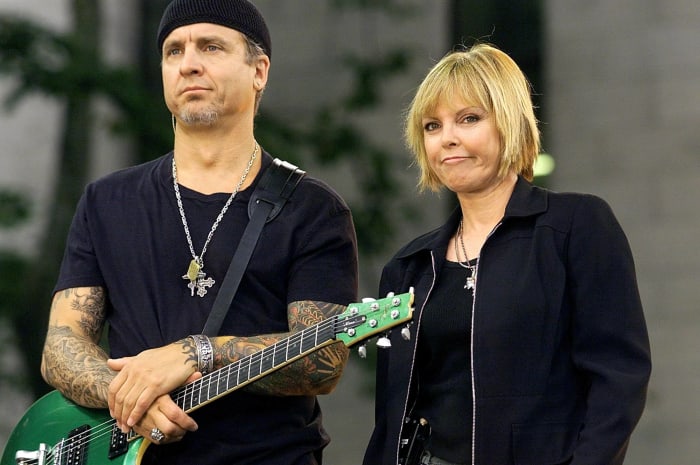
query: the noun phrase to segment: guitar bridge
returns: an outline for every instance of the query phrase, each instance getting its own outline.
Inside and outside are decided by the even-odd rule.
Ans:
[[[15,457],[15,462],[19,465],[42,465],[46,464],[47,447],[45,443],[41,443],[38,450],[34,451],[28,451],[20,450],[16,452]]]
[[[90,429],[90,425],[84,425],[70,431],[67,438],[62,440],[52,449],[48,448],[46,444],[42,443],[37,451],[17,451],[15,455],[15,462],[19,465],[46,465],[50,463],[54,465],[83,465],[87,464],[87,447],[89,439]]]

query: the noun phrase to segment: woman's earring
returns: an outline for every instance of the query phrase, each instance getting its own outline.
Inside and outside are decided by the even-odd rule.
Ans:
[[[171,121],[173,132],[175,132],[176,126],[176,118],[172,113],[171,116]]]

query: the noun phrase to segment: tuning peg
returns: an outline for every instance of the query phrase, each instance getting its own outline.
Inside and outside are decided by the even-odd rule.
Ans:
[[[396,294],[393,292],[388,292],[386,297],[389,298],[393,297]]]
[[[367,355],[367,349],[366,344],[361,344],[358,348],[358,354],[362,359],[366,359]]]
[[[409,341],[411,338],[411,333],[408,325],[401,329],[401,335],[404,340]]]
[[[376,301],[376,299],[371,297],[364,297],[363,299],[362,297],[362,302],[365,303]]]
[[[381,336],[377,341],[377,347],[384,349],[386,348],[390,348],[392,344],[389,338],[385,336]]]

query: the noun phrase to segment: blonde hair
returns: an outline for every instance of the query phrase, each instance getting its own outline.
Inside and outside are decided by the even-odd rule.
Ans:
[[[535,160],[540,149],[540,136],[532,104],[530,84],[518,66],[507,54],[488,44],[477,44],[467,50],[453,51],[444,56],[429,72],[420,85],[415,96],[406,113],[404,133],[406,144],[413,154],[421,172],[418,185],[421,191],[428,189],[438,191],[443,185],[429,164],[424,144],[423,118],[435,110],[440,103],[453,101],[460,99],[467,103],[478,105],[494,118],[496,127],[500,136],[501,156],[498,176],[504,176],[511,170],[532,181]]]

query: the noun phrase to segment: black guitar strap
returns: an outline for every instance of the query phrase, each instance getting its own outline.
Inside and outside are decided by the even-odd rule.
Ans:
[[[234,297],[264,225],[276,217],[291,196],[296,187],[305,174],[303,170],[287,162],[276,158],[264,173],[251,197],[248,206],[249,222],[231,262],[202,333],[209,336],[217,335]]]

